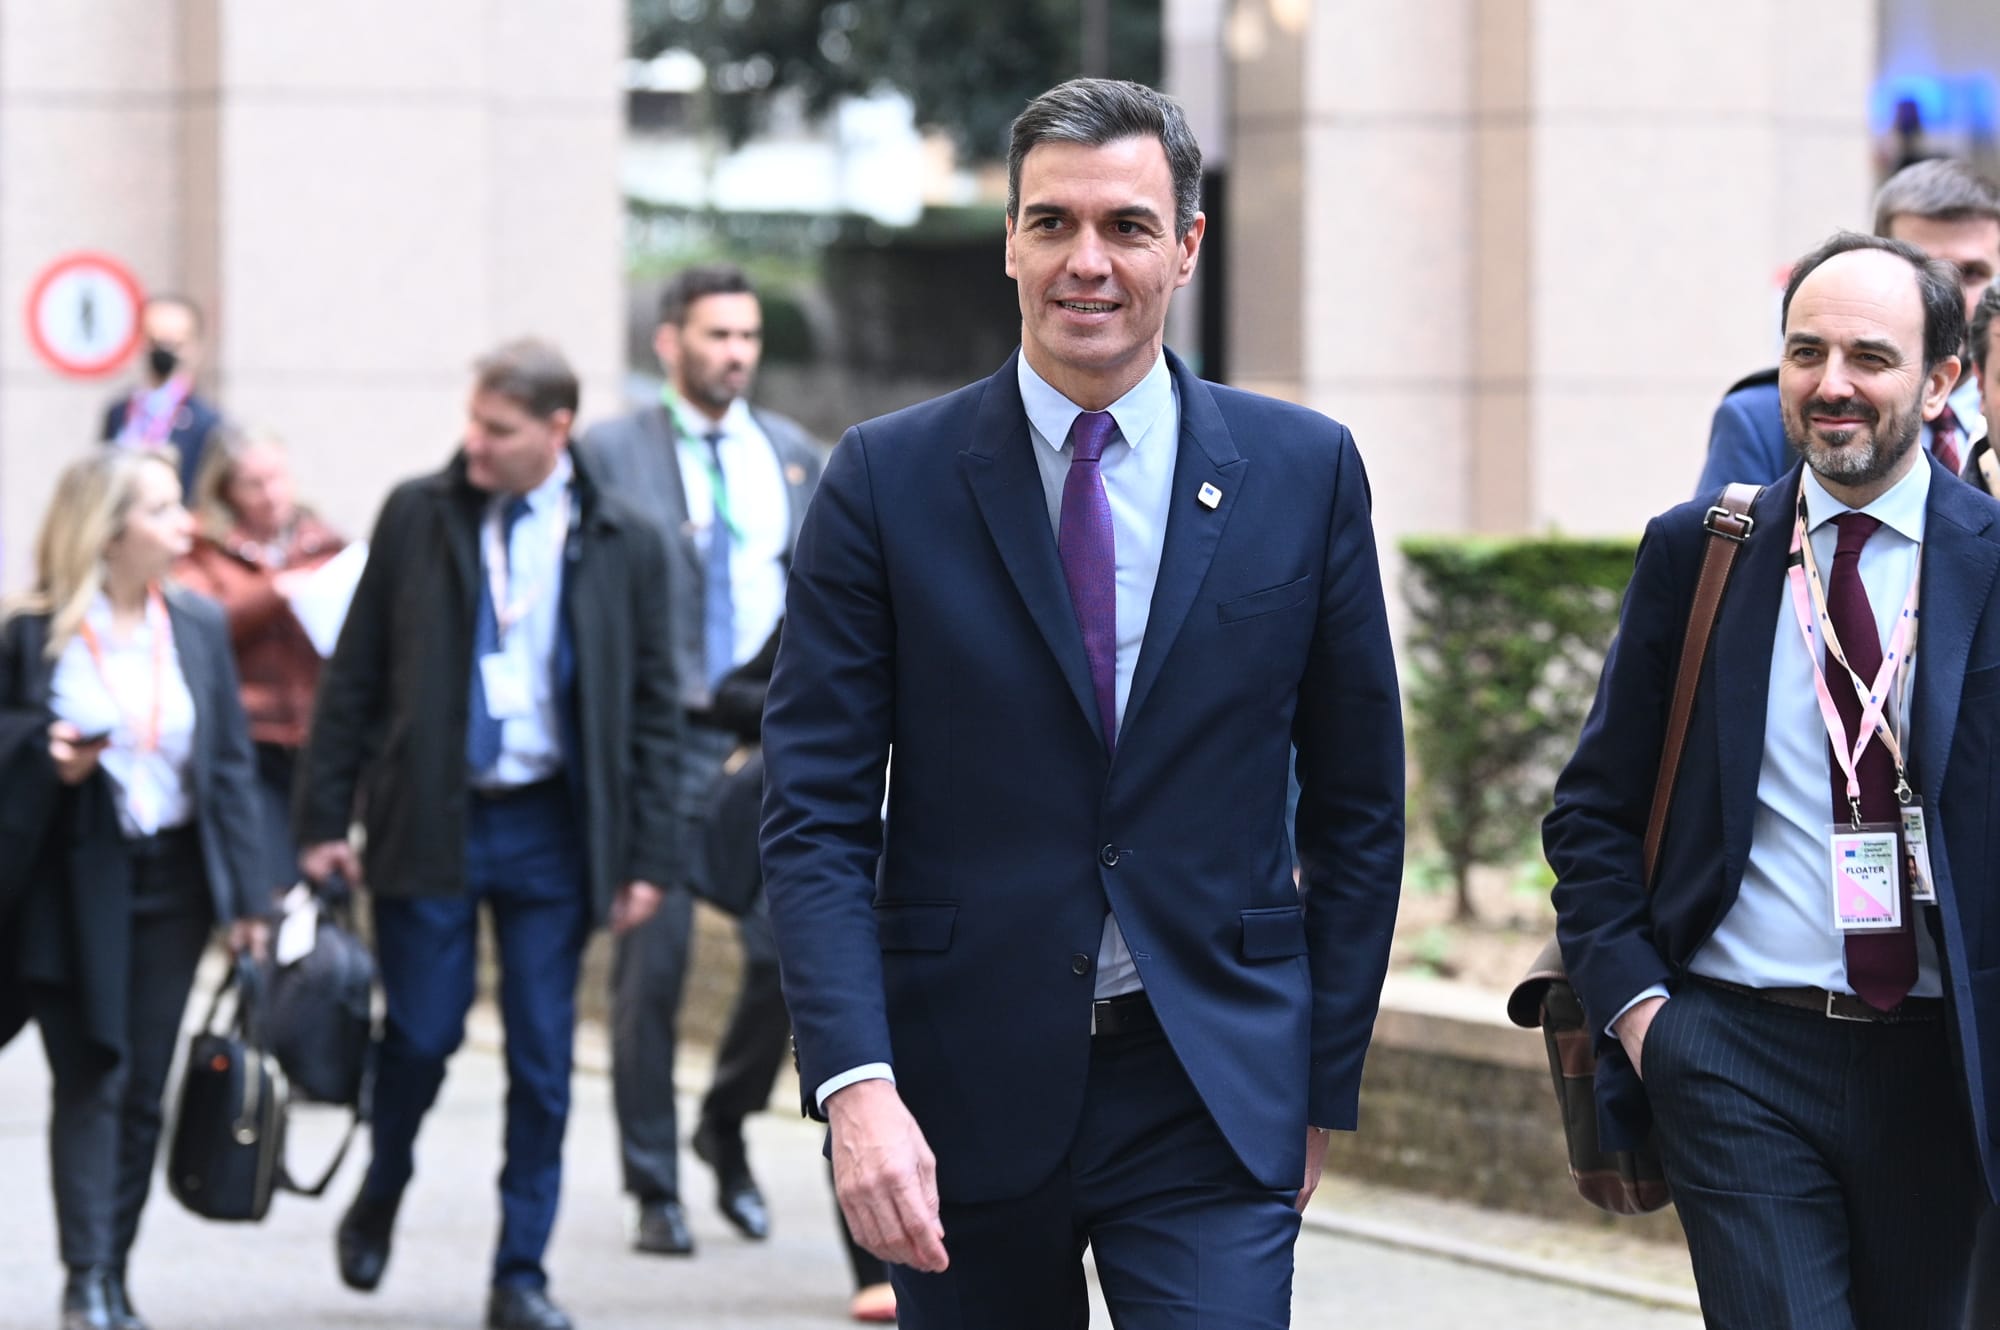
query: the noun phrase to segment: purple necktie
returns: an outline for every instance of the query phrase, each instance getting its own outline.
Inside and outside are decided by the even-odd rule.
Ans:
[[[1961,455],[1957,445],[1963,429],[1951,406],[1946,405],[1932,422],[1932,452],[1939,462],[1955,475],[1961,470]]]
[[[1110,508],[1102,482],[1099,460],[1118,428],[1108,411],[1079,413],[1067,438],[1073,453],[1063,489],[1058,532],[1059,555],[1085,649],[1107,749],[1115,749],[1116,721],[1116,577],[1115,546]]]
[[[1845,512],[1833,519],[1839,529],[1836,551],[1826,589],[1829,619],[1851,666],[1866,684],[1872,685],[1884,659],[1879,630],[1859,572],[1861,548],[1881,525],[1879,519],[1857,512]],[[1913,912],[1907,881],[1902,887],[1904,928],[1894,933],[1847,935],[1845,945],[1848,981],[1854,992],[1870,1005],[1884,1011],[1895,1008],[1908,993],[1918,975]],[[1900,819],[1894,763],[1880,739],[1870,744],[1857,767],[1862,819],[1874,823],[1897,823]],[[1850,742],[1856,739],[1862,704],[1837,661],[1828,653],[1825,660],[1827,679]],[[1837,827],[1848,827],[1851,817],[1845,776],[1837,759],[1831,761],[1833,821]]]

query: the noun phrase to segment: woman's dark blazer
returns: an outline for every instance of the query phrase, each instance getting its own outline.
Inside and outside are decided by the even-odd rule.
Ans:
[[[130,868],[110,783],[99,771],[75,788],[62,786],[46,749],[53,664],[45,656],[48,616],[22,613],[0,625],[0,1044],[17,1032],[26,1015],[25,987],[45,984],[74,989],[93,1043],[115,1053],[124,1050],[127,977],[130,971]],[[192,772],[195,817],[214,915],[219,923],[269,911],[272,883],[258,882],[259,847],[254,762],[225,616],[215,602],[178,588],[168,588],[166,603],[181,667],[194,700],[196,719]]]

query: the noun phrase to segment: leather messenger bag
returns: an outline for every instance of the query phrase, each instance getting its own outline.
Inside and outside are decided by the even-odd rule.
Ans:
[[[1621,1215],[1657,1211],[1672,1200],[1656,1141],[1651,1135],[1635,1150],[1606,1150],[1600,1145],[1594,1088],[1596,1032],[1589,1027],[1582,1005],[1567,977],[1558,941],[1552,937],[1508,997],[1507,1012],[1514,1024],[1543,1033],[1566,1140],[1569,1171],[1580,1195],[1596,1207]],[[1644,881],[1649,894],[1654,887],[1661,842],[1702,665],[1724,590],[1739,546],[1754,530],[1751,508],[1762,487],[1732,483],[1704,519],[1708,537],[1677,669],[1674,694],[1651,803],[1643,853]]]

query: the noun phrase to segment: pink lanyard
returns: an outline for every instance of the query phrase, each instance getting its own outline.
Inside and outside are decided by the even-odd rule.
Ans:
[[[1900,743],[1883,718],[1900,676],[1906,685],[1909,673],[1903,668],[1914,650],[1921,578],[1921,557],[1873,686],[1863,681],[1848,662],[1828,616],[1822,579],[1806,533],[1806,513],[1802,480],[1788,565],[1792,604],[1812,668],[1819,709],[1835,755],[1845,776],[1852,822],[1857,829],[1861,824],[1858,764],[1870,742],[1879,736],[1896,766],[1898,802],[1913,802]],[[1822,667],[1812,629],[1815,609],[1827,650],[1845,671],[1863,706],[1858,739],[1851,747]]]
[[[157,751],[161,735],[166,656],[171,631],[161,593],[156,585],[149,592],[146,617],[152,636],[150,705],[143,729],[118,695],[107,666],[102,647],[96,633],[87,621],[80,625],[79,630],[103,686],[121,714],[133,724],[137,752],[144,754]]]
[[[156,390],[135,392],[129,403],[126,428],[121,434],[127,441],[141,447],[156,448],[166,444],[171,437],[175,419],[190,393],[191,383],[180,376],[175,376]]]

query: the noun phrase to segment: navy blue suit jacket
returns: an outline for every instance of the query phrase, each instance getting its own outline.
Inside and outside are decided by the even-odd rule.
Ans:
[[[1114,760],[1100,731],[1085,653],[1066,588],[1012,360],[990,380],[850,430],[832,456],[798,543],[765,723],[764,865],[805,1092],[859,1064],[887,1062],[937,1157],[943,1198],[968,1203],[1020,1196],[1051,1175],[1075,1133],[1084,1098],[1095,966],[1106,908],[1114,910],[1167,1036],[1232,1148],[1265,1187],[1300,1186],[1306,1124],[1349,1129],[1390,944],[1402,862],[1404,761],[1397,688],[1362,465],[1345,427],[1299,407],[1200,382],[1170,355],[1182,421],[1163,558]],[[1303,888],[1295,889],[1285,831],[1288,750],[1296,739],[1302,793],[1296,822]],[[887,757],[894,749],[886,833],[880,818]],[[1197,499],[1205,483],[1221,495],[1212,510]]]
[[[1730,483],[1771,484],[1787,472],[1798,459],[1784,435],[1775,369],[1754,374],[1732,386],[1714,412],[1707,458],[1694,494],[1712,495]]]
[[[1719,496],[1704,496],[1653,519],[1641,545],[1615,639],[1576,753],[1559,779],[1543,842],[1559,882],[1554,891],[1564,958],[1591,1025],[1600,1030],[1638,993],[1657,982],[1672,987],[1735,901],[1750,848],[1769,691],[1769,670],[1799,475],[1797,466],[1764,491],[1753,511],[1757,525],[1737,560],[1703,669],[1650,903],[1641,881],[1641,848],[1680,648],[1703,550],[1702,514]],[[1912,781],[1922,793],[1940,901],[1932,918],[1982,1158],[1991,1184],[1997,1177],[1994,1129],[2000,1122],[2000,611],[2000,504],[1925,458],[1933,470],[1922,571],[1923,632],[1912,699]],[[1601,1124],[1611,1145],[1630,1143],[1649,1121],[1643,1093],[1616,1039],[1603,1035],[1597,1083]]]

